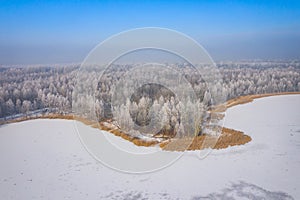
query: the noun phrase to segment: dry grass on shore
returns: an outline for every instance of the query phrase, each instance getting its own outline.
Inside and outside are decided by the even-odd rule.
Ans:
[[[154,139],[152,140],[146,140],[148,141],[135,137],[134,137],[121,131],[121,130],[111,124],[110,124],[106,122],[100,122],[98,127],[100,130],[104,130],[109,132],[115,135],[115,136],[122,137],[122,138],[131,142],[138,146],[143,146],[147,147],[149,146],[153,146],[159,143],[158,141]]]
[[[221,135],[218,137],[205,134],[198,136],[189,138],[185,137],[186,138],[180,138],[167,141],[160,144],[160,146],[163,150],[172,151],[196,150],[199,150],[207,148],[217,149],[221,149],[226,148],[230,146],[242,145],[247,143],[251,141],[251,137],[247,135],[246,136],[243,132],[223,127],[222,130]]]
[[[259,94],[242,96],[232,99],[228,100],[226,103],[219,105],[218,105],[213,108],[211,112],[214,113],[220,112],[224,112],[229,108],[237,105],[249,103],[253,101],[255,99],[266,97],[283,95],[300,94],[300,92],[283,92],[281,93],[275,93]]]

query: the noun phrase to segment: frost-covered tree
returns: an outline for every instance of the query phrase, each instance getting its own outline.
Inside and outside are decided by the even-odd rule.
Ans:
[[[23,113],[26,113],[31,110],[32,104],[30,101],[26,100],[24,101],[23,101],[21,109]]]

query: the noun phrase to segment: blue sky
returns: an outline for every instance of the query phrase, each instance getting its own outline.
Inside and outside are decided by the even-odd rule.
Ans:
[[[0,64],[26,64],[49,63],[81,62],[90,50],[100,42],[112,35],[125,30],[142,27],[161,27],[173,29],[187,34],[204,46],[215,60],[265,59],[300,59],[300,1],[275,1],[254,0],[250,1],[140,1],[67,1],[62,3],[58,1],[4,1],[0,0]]]

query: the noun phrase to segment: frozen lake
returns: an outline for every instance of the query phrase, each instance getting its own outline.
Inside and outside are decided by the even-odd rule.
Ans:
[[[233,147],[221,150],[213,150],[205,159],[199,159],[199,151],[187,152],[178,160],[170,166],[155,172],[142,174],[129,174],[113,170],[96,161],[85,149],[79,139],[73,121],[41,119],[0,126],[0,199],[222,199],[231,197],[235,199],[300,199],[300,99],[300,95],[287,95],[262,98],[250,103],[233,107],[226,111],[225,127],[241,130],[252,137],[252,141],[246,145]],[[121,146],[132,151],[148,151],[141,147],[137,147],[130,143],[114,136],[110,137]],[[101,131],[81,124],[81,128],[91,133],[102,134]],[[178,153],[169,151],[170,156]]]

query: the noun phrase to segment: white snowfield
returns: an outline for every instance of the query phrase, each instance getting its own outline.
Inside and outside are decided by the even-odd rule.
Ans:
[[[198,159],[199,151],[187,152],[171,166],[155,172],[143,174],[131,174],[118,172],[107,167],[95,160],[85,149],[81,143],[75,129],[74,121],[41,119],[0,126],[0,199],[107,199],[215,199],[300,199],[300,95],[288,95],[286,96],[277,96],[258,99],[251,103],[236,106],[229,109],[226,114],[225,126],[243,131],[252,137],[252,141],[246,145],[232,147],[222,150],[213,150],[205,159]],[[128,142],[117,137],[113,139],[135,152],[138,147]],[[102,135],[100,130],[86,126],[86,131],[93,131]],[[174,151],[169,154],[179,154]]]

